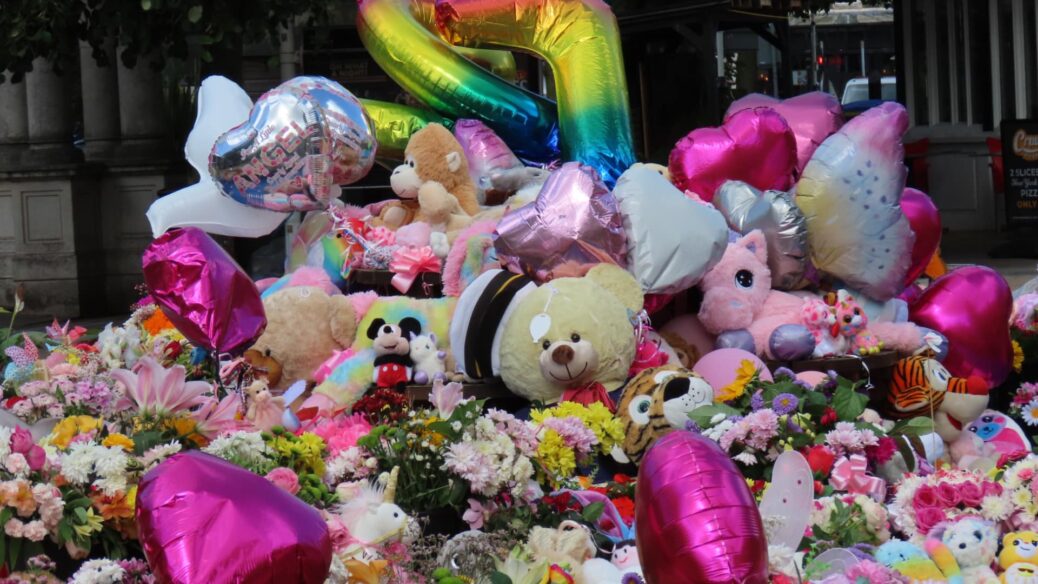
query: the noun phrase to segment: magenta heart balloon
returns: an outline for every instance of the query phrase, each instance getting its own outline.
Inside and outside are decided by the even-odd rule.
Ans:
[[[727,180],[741,180],[761,190],[788,190],[794,182],[793,174],[797,158],[796,143],[793,132],[781,115],[769,108],[757,108],[738,112],[727,119],[721,127],[701,128],[694,130],[679,141],[670,154],[669,163],[671,179],[678,188],[693,192],[706,202],[712,201],[717,188]]]
[[[904,282],[906,287],[914,283],[924,271],[939,246],[941,238],[941,222],[938,209],[928,195],[914,188],[904,188],[900,203],[902,211],[908,220],[915,237],[911,255],[911,266]]]
[[[322,584],[328,575],[331,562],[332,547],[327,524],[316,510],[261,476],[209,455],[194,451],[175,455],[146,474],[141,480],[137,498],[137,516],[141,543],[150,566],[159,582],[178,584],[227,584],[245,582],[294,582],[302,584]]]
[[[591,266],[609,262],[626,268],[627,242],[622,217],[616,200],[603,183],[593,168],[577,162],[569,162],[550,175],[534,202],[504,216],[493,235],[500,262],[516,273],[524,273],[542,282],[558,277],[583,275]]]
[[[646,581],[650,584],[765,584],[769,582],[767,544],[760,514],[743,476],[729,457],[713,441],[692,432],[674,431],[657,440],[646,453],[639,470],[635,511],[636,540]]]
[[[221,246],[208,235],[196,227],[168,231],[150,244],[143,253],[143,273],[145,283],[152,297],[178,330],[194,344],[222,353],[234,353],[248,346],[264,332],[267,322],[260,294],[252,280]]]
[[[918,325],[933,329],[945,336],[949,343],[948,354],[943,363],[953,376],[965,378],[978,375],[993,389],[1007,378],[1012,366],[1013,354],[1009,331],[1009,323],[1013,308],[1012,292],[1006,280],[995,270],[982,266],[968,266],[956,269],[937,279],[930,287],[923,291],[910,307],[910,319]]]
[[[744,110],[765,107],[773,109],[785,119],[795,136],[797,152],[796,172],[801,172],[817,147],[829,136],[836,132],[843,124],[843,112],[839,101],[833,96],[825,92],[815,91],[783,100],[759,93],[750,94],[733,102],[726,113],[725,120]]]

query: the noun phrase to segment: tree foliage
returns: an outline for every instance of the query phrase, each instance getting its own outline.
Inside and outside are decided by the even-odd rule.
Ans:
[[[87,41],[93,49],[94,58],[105,65],[108,58],[103,46],[110,39],[115,39],[121,48],[120,57],[126,66],[133,67],[145,56],[150,66],[161,67],[168,58],[187,58],[193,49],[203,61],[210,61],[214,51],[220,48],[238,48],[243,44],[277,38],[279,26],[295,22],[305,25],[326,20],[330,0],[3,0],[0,19],[0,71],[6,71],[16,81],[32,68],[32,61],[38,57],[46,58],[60,67],[78,56],[79,40]]]

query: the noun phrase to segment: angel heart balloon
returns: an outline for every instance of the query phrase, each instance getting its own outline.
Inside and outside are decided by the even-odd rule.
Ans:
[[[796,290],[804,285],[807,266],[808,246],[806,224],[803,214],[796,205],[792,194],[781,191],[768,190],[763,193],[750,185],[740,181],[727,181],[718,189],[713,203],[725,218],[732,229],[744,235],[754,230],[761,230],[765,235],[768,251],[768,262],[772,277],[772,287],[781,290]]]
[[[247,121],[223,134],[217,141],[210,156],[209,171],[222,193],[236,201],[250,206],[283,212],[323,209],[340,194],[339,185],[350,184],[364,177],[373,165],[377,146],[370,121],[361,103],[340,84],[322,77],[299,77],[288,81],[262,96],[254,105]]]
[[[906,177],[901,138],[908,126],[908,116],[903,106],[895,103],[885,103],[861,114],[823,142],[808,163],[796,188],[796,203],[806,217],[812,262],[816,267],[875,300],[884,301],[897,295],[902,290],[905,277],[910,267],[914,235],[900,205]]]
[[[759,511],[742,475],[733,462],[713,441],[692,432],[674,431],[662,437],[648,449],[639,470],[635,508],[636,540],[647,584],[765,584],[769,582],[767,545]]]

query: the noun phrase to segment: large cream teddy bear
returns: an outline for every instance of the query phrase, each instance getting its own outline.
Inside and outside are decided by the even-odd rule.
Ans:
[[[416,222],[428,223],[434,232],[455,233],[468,226],[472,221],[471,216],[479,212],[476,189],[469,174],[467,159],[460,145],[451,132],[439,124],[431,123],[411,136],[405,151],[405,162],[394,169],[390,178],[391,188],[402,200],[389,203],[380,210],[378,219],[372,222],[394,229]]]
[[[245,353],[245,358],[258,372],[266,374],[268,384],[275,390],[283,390],[300,380],[313,381],[313,372],[331,355],[350,346],[356,337],[357,319],[353,304],[342,294],[330,294],[320,286],[293,286],[271,291],[262,298],[268,323],[265,331]]]
[[[500,270],[490,270],[480,276],[461,293],[450,329],[450,345],[459,368],[472,380],[500,376],[510,391],[528,399],[554,403],[568,394],[589,388],[610,391],[624,384],[635,353],[635,341],[631,318],[642,310],[643,294],[636,281],[625,269],[601,263],[582,277],[557,278],[539,287],[525,277]]]

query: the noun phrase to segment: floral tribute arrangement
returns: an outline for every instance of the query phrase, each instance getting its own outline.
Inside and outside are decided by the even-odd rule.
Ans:
[[[67,581],[75,584],[285,582],[312,584],[709,584],[949,582],[1034,584],[1038,568],[1038,461],[1025,428],[1038,425],[1038,292],[1014,296],[1002,275],[979,265],[946,271],[939,258],[940,216],[927,194],[905,188],[902,139],[911,119],[903,106],[886,102],[846,121],[835,98],[817,92],[782,101],[754,94],[734,102],[720,127],[695,129],[676,144],[666,166],[635,162],[617,22],[605,2],[501,2],[436,1],[437,33],[418,25],[399,1],[363,0],[356,13],[367,49],[394,79],[408,78],[428,110],[359,99],[334,80],[314,76],[291,79],[252,102],[242,88],[220,77],[203,81],[188,160],[203,173],[197,184],[157,200],[146,214],[156,236],[142,254],[145,296],[125,322],[95,331],[57,321],[41,330],[15,329],[26,300],[20,288],[0,341],[0,584]],[[535,99],[441,41],[463,46],[505,45],[541,55],[553,66],[560,104]],[[268,235],[293,212],[307,213],[291,242],[284,277],[255,282],[205,230],[237,238]],[[402,161],[392,172],[393,199],[362,207],[350,204],[348,185],[367,176],[377,157]],[[696,288],[696,312],[678,315],[688,303],[673,300]],[[508,53],[500,52],[492,69],[507,70]]]
[[[137,502],[142,477],[178,453],[197,450],[252,472],[315,510],[325,523],[332,552],[326,578],[330,582],[588,582],[599,557],[628,583],[646,578],[635,546],[637,477],[617,469],[610,456],[627,438],[623,420],[602,402],[535,405],[521,417],[466,396],[461,383],[435,383],[428,407],[415,406],[391,389],[372,392],[348,412],[304,420],[293,429],[265,425],[249,413],[253,395],[227,366],[221,377],[154,305],[142,305],[123,326],[107,326],[98,336],[70,327],[49,326],[42,348],[27,336],[11,350],[3,406],[11,421],[0,427],[0,545],[6,577],[13,582],[159,582],[146,561]],[[985,472],[958,468],[922,455],[907,465],[904,442],[934,430],[925,417],[892,423],[870,408],[862,386],[830,372],[815,386],[781,367],[764,379],[761,368],[735,378],[721,400],[691,410],[684,428],[705,437],[734,462],[758,501],[766,498],[776,461],[782,452],[799,451],[812,477],[806,491],[812,502],[800,544],[792,557],[772,556],[772,581],[864,582],[903,581],[897,565],[884,565],[883,546],[901,541],[922,547],[957,521],[980,517],[1007,533],[1032,527],[1038,508],[1032,487],[1038,458],[1025,458]],[[824,562],[834,550],[848,550],[857,560],[839,571]],[[399,513],[391,522],[380,517],[384,499]],[[901,476],[888,472],[900,460]]]

